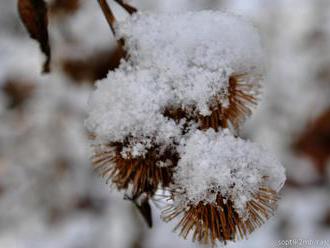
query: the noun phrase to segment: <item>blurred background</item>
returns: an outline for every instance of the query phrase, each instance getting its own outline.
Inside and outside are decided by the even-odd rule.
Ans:
[[[117,46],[96,0],[49,0],[49,30],[53,58],[51,75],[40,75],[43,59],[36,42],[30,39],[18,17],[15,1],[0,1],[0,248],[131,248],[200,247],[192,242],[182,240],[172,231],[173,225],[161,223],[158,209],[154,208],[154,229],[147,229],[139,214],[131,203],[122,199],[122,195],[111,189],[92,171],[89,160],[88,138],[83,126],[88,98],[96,80],[105,77],[108,71],[118,66],[122,53]],[[206,9],[224,10],[240,15],[253,22],[260,31],[267,56],[267,72],[262,100],[253,116],[242,129],[241,136],[259,143],[274,151],[286,167],[288,180],[282,192],[279,208],[274,217],[246,240],[232,244],[227,247],[261,248],[268,247],[294,247],[281,245],[280,241],[294,239],[328,241],[327,244],[300,245],[299,247],[330,247],[330,0],[130,0],[131,4],[142,10],[157,12],[175,12]],[[112,1],[108,0],[119,20],[125,18],[125,12]]]

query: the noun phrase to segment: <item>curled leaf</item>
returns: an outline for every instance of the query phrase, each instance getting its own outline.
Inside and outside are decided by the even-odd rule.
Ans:
[[[47,4],[42,0],[18,0],[18,10],[22,21],[24,25],[29,33],[31,38],[37,40],[39,43],[41,51],[45,54],[46,58],[43,67],[43,73],[48,73],[50,70],[51,52],[49,44],[48,29]]]

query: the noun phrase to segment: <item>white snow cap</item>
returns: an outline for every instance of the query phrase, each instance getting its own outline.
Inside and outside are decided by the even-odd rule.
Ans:
[[[258,33],[254,27],[247,21],[233,15],[217,11],[202,11],[198,12],[176,13],[161,14],[137,13],[118,24],[117,31],[118,38],[124,38],[127,50],[130,55],[130,60],[141,66],[162,68],[176,74],[191,68],[200,69],[210,72],[227,72],[228,74],[232,72],[248,72],[262,69],[262,60],[263,54]]]
[[[150,147],[150,140],[159,144],[172,143],[171,138],[180,136],[180,125],[162,115],[163,107],[168,104],[168,86],[160,81],[161,79],[158,74],[150,70],[138,70],[120,67],[122,68],[109,74],[106,80],[98,82],[96,91],[92,96],[90,100],[90,107],[89,118],[87,121],[87,125],[90,130],[95,133],[101,143],[114,142],[122,142],[128,137],[132,137],[131,141],[134,140],[134,144],[130,144],[131,150],[137,150],[144,151],[143,146]],[[142,154],[135,153],[137,156]]]
[[[285,181],[285,170],[279,161],[269,152],[265,149],[251,142],[234,137],[229,130],[223,130],[217,134],[212,128],[205,132],[197,131],[184,141],[179,149],[181,157],[178,164],[174,178],[175,186],[175,190],[179,190],[184,192],[184,194],[177,194],[173,202],[183,207],[188,204],[198,204],[199,202],[210,203],[215,203],[218,192],[222,196],[233,201],[235,209],[241,214],[244,214],[244,210],[247,202],[253,198],[252,194],[256,193],[261,186],[267,186],[278,192],[282,187]]]
[[[210,98],[227,86],[228,78],[232,73],[241,74],[245,73],[255,78],[255,83],[259,82],[259,77],[263,72],[263,54],[258,33],[252,25],[238,17],[217,11],[201,11],[176,14],[158,14],[138,13],[128,18],[123,22],[119,23],[117,30],[117,38],[123,38],[132,63],[140,68],[157,68],[166,79],[176,97],[172,103],[187,105],[196,104],[200,113],[206,115],[210,114],[207,105]]]
[[[259,84],[260,75],[263,69],[262,52],[257,32],[252,25],[235,16],[213,11],[204,11],[179,14],[156,14],[136,13],[117,25],[117,39],[124,38],[129,57],[126,61],[122,61],[121,66],[115,71],[109,72],[107,79],[97,82],[97,88],[90,100],[90,114],[86,123],[89,130],[93,133],[103,142],[111,142],[122,141],[129,135],[141,141],[135,143],[140,149],[131,148],[140,151],[146,139],[151,139],[163,144],[181,139],[181,125],[163,116],[164,108],[172,106],[183,107],[192,105],[196,107],[196,111],[203,115],[210,115],[209,104],[214,96],[221,94],[223,101],[227,102],[228,92],[226,91],[229,77],[233,74],[245,73],[249,75],[249,84]]]

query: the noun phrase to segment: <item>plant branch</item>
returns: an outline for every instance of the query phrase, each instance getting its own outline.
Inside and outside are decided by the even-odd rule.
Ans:
[[[113,34],[115,35],[115,29],[114,27],[116,20],[113,13],[111,9],[106,1],[107,0],[98,0],[98,2],[108,23],[110,27]]]
[[[115,27],[116,18],[115,17],[111,9],[106,0],[98,0],[98,2],[108,23],[114,36],[116,36]],[[124,47],[124,41],[125,40],[121,39],[117,41],[120,47]]]
[[[122,1],[124,0],[113,0],[117,3],[122,7],[131,15],[136,12],[137,12],[137,9],[134,7],[124,2]]]

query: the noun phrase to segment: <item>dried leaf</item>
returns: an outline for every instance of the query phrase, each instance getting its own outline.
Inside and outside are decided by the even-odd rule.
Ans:
[[[81,4],[80,0],[55,0],[49,5],[49,9],[50,15],[60,15],[64,16],[73,14],[74,13],[79,9]]]
[[[62,68],[67,75],[71,78],[78,84],[84,82],[89,82],[93,83],[97,80],[102,79],[106,77],[109,71],[118,68],[121,59],[126,57],[125,51],[119,46],[115,49],[105,49],[97,51],[90,55],[82,58],[65,58],[62,62]]]
[[[9,80],[5,81],[1,88],[1,89],[8,99],[8,107],[9,109],[22,108],[26,102],[28,100],[32,97],[36,87],[35,83],[27,81],[23,81],[12,79],[7,79]]]
[[[308,157],[313,161],[316,168],[319,172],[321,176],[326,176],[327,167],[330,156],[330,108],[328,108],[317,118],[313,121],[306,127],[304,131],[293,145],[293,148],[298,152],[303,154]]]
[[[50,71],[51,49],[50,51],[48,32],[48,27],[47,6],[44,0],[18,0],[18,10],[22,21],[25,26],[31,37],[39,42],[41,51],[45,54],[46,60],[43,66],[43,73],[47,73]]]
[[[135,206],[145,221],[148,227],[151,228],[152,228],[153,224],[152,217],[152,210],[149,202],[149,198],[146,195],[142,194],[142,195],[132,197],[132,198],[127,195],[125,195],[123,199],[132,201]]]

